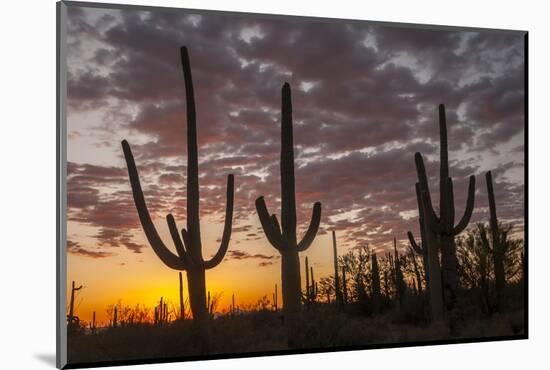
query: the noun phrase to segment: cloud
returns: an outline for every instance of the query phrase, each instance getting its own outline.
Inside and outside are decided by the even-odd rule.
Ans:
[[[69,16],[68,76],[69,128],[74,133],[68,142],[85,143],[83,137],[94,143],[78,149],[102,153],[99,160],[69,162],[68,195],[69,219],[96,228],[98,245],[109,247],[123,246],[137,253],[143,249],[131,237],[140,227],[133,203],[119,143],[124,137],[131,143],[152,218],[163,218],[170,211],[180,220],[185,220],[186,200],[186,114],[184,83],[179,60],[179,46],[189,46],[196,100],[200,167],[201,215],[220,220],[224,217],[226,176],[235,173],[235,234],[249,241],[266,238],[261,230],[253,230],[249,220],[255,216],[254,199],[263,194],[271,212],[280,212],[280,87],[286,80],[292,85],[298,225],[301,231],[308,225],[313,202],[322,201],[323,211],[320,235],[334,229],[350,247],[367,243],[382,245],[396,236],[405,243],[407,230],[418,231],[414,213],[416,209],[414,152],[420,151],[425,157],[433,198],[437,200],[439,136],[435,113],[438,103],[446,103],[451,173],[454,180],[457,218],[464,209],[468,175],[477,176],[476,208],[473,220],[486,220],[485,170],[494,169],[499,218],[518,223],[523,219],[524,52],[522,35],[516,33],[449,31],[354,23],[209,14],[200,16],[183,13],[78,9],[72,7]],[[91,116],[97,124],[87,124]]]
[[[229,259],[242,260],[249,259],[270,260],[281,258],[279,256],[260,254],[250,254],[247,252],[239,250],[234,249],[227,251],[226,258]]]
[[[80,256],[88,257],[96,259],[106,258],[114,255],[113,253],[102,250],[92,249],[88,249],[82,246],[77,242],[71,240],[67,240],[67,253]]]

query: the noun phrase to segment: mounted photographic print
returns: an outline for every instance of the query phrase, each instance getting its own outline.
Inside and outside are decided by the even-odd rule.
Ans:
[[[527,338],[527,104],[527,32],[121,5],[58,2],[58,367],[83,367],[348,350]]]

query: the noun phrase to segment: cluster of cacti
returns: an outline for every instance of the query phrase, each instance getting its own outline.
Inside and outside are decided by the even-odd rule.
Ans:
[[[295,188],[293,131],[291,92],[290,85],[286,82],[282,88],[281,140],[281,157],[280,161],[281,187],[281,223],[280,225],[275,214],[269,213],[263,195],[256,200],[256,209],[264,232],[271,245],[282,255],[282,282],[283,310],[286,322],[289,326],[289,342],[292,342],[291,326],[293,326],[293,316],[301,310],[301,302],[302,294],[301,285],[299,252],[303,252],[311,245],[318,231],[321,215],[321,203],[318,202],[314,204],[310,225],[304,237],[298,243],[297,236],[297,226]]]
[[[420,235],[420,242],[416,241],[412,232],[408,232],[410,254],[400,255],[397,248],[397,239],[393,240],[393,250],[378,262],[377,256],[366,248],[366,258],[360,257],[359,274],[356,267],[347,265],[345,257],[338,258],[336,232],[332,231],[334,278],[329,284],[333,289],[336,306],[341,307],[349,303],[363,303],[371,301],[373,310],[377,314],[388,301],[397,301],[401,308],[412,291],[415,295],[429,294],[431,318],[436,321],[442,319],[447,311],[454,309],[459,285],[457,250],[455,239],[468,225],[474,208],[475,176],[470,177],[465,211],[459,222],[455,224],[455,209],[452,179],[449,175],[449,166],[445,107],[439,104],[440,162],[439,185],[439,216],[435,212],[428,183],[428,178],[421,153],[414,153],[418,180],[415,185]],[[187,228],[179,229],[171,213],[166,217],[170,234],[178,254],[171,252],[161,239],[148,211],[130,145],[124,140],[122,146],[128,170],[134,200],[140,221],[148,241],[160,260],[170,268],[187,272],[189,303],[194,322],[205,328],[206,319],[214,316],[215,300],[206,289],[205,272],[221,263],[227,251],[231,234],[234,197],[234,176],[228,174],[224,231],[218,251],[210,260],[205,261],[202,254],[199,213],[199,184],[196,116],[192,77],[187,49],[181,47],[181,60],[185,84],[187,119]],[[282,86],[280,178],[281,184],[281,224],[275,214],[269,213],[263,195],[257,198],[255,204],[261,224],[268,241],[281,255],[281,271],[284,320],[288,328],[289,347],[294,345],[297,315],[301,310],[303,301],[308,305],[323,301],[326,293],[326,302],[331,304],[331,290],[322,286],[321,299],[313,268],[305,257],[305,293],[302,293],[300,261],[299,253],[310,247],[318,232],[321,216],[321,202],[314,203],[310,225],[302,239],[298,241],[295,184],[292,106],[290,85],[286,83]],[[491,173],[486,174],[489,199],[491,239],[486,238],[482,241],[492,255],[498,308],[503,307],[506,282],[504,260],[508,248],[507,233],[500,229],[497,219]],[[160,303],[155,309],[154,323],[159,326],[170,321],[166,303],[161,296]],[[180,320],[185,319],[185,304],[183,294],[183,276],[179,271],[179,292]],[[83,287],[76,288],[73,281],[68,319],[69,324],[79,320],[74,314],[74,293]],[[273,311],[278,311],[278,292],[276,283],[271,306]],[[233,293],[229,312],[233,317],[236,313],[235,298]],[[114,306],[111,327],[117,327],[117,306]],[[266,295],[259,306],[265,308],[269,303]],[[125,322],[125,313],[120,313],[121,324]],[[95,332],[95,311],[91,327]]]
[[[169,322],[169,315],[168,310],[167,303],[163,301],[163,297],[161,297],[160,300],[159,305],[154,308],[154,324],[157,325],[161,326]]]
[[[195,323],[203,323],[209,316],[206,300],[205,270],[215,267],[222,261],[228,248],[231,234],[232,224],[234,185],[233,175],[228,175],[227,182],[227,198],[224,229],[220,246],[217,253],[209,260],[204,260],[202,254],[199,214],[199,185],[196,117],[193,85],[187,47],[181,47],[181,61],[185,83],[187,118],[187,146],[188,150],[187,163],[187,229],[181,229],[181,236],[173,216],[170,214],[166,217],[172,239],[176,247],[177,255],[170,251],[161,239],[151,219],[142,190],[138,173],[130,147],[126,140],[122,141],[122,145],[126,161],[135,204],[143,228],[148,241],[159,258],[170,268],[187,272],[189,300],[193,317]]]
[[[454,218],[455,208],[454,204],[453,183],[449,175],[446,119],[444,105],[439,105],[440,154],[440,200],[439,209],[441,215],[437,216],[432,205],[426,172],[421,154],[417,152],[415,157],[421,201],[419,212],[424,218],[423,226],[425,237],[424,243],[428,248],[428,265],[430,286],[429,287],[432,315],[435,320],[442,318],[445,309],[453,309],[456,298],[456,290],[458,286],[455,236],[462,232],[468,224],[474,207],[475,183],[475,176],[470,177],[467,202],[464,214],[460,221],[455,225]],[[439,259],[439,251],[441,255],[441,266]]]
[[[304,297],[305,303],[311,304],[315,302],[317,297],[318,292],[318,288],[317,283],[314,278],[313,266],[309,266],[308,257],[306,257],[305,260],[306,283],[306,287]]]

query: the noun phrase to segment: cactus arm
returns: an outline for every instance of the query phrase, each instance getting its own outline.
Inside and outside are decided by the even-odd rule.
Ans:
[[[233,210],[234,196],[234,176],[230,174],[227,180],[227,199],[225,219],[224,229],[220,246],[216,255],[209,260],[204,263],[205,269],[209,269],[214,267],[218,265],[223,259],[227,251],[229,244],[231,235]]]
[[[140,183],[139,176],[131,150],[129,143],[125,140],[121,143],[126,161],[134,200],[140,221],[148,241],[159,258],[169,267],[173,269],[183,269],[183,265],[181,259],[167,248],[161,239],[152,221],[148,211]]]
[[[495,201],[493,184],[491,171],[486,172],[486,181],[488,194],[490,214],[490,225],[491,229],[496,230],[498,229],[498,222],[496,212],[496,205]]]
[[[412,233],[412,232],[409,231],[407,234],[411,246],[414,251],[415,252],[420,255],[423,255],[423,251],[421,247],[417,244]]]
[[[448,181],[448,188],[447,188],[449,200],[449,213],[448,217],[449,221],[449,225],[454,225],[455,215],[455,209],[454,204],[455,206],[454,197],[454,193],[452,177],[451,179],[449,176]]]
[[[423,160],[421,153],[417,152],[415,154],[415,162],[417,173],[418,180],[421,199],[423,202],[424,197],[421,192],[426,192],[427,198],[431,206],[431,199],[425,166]]]
[[[469,222],[473,212],[474,207],[475,191],[475,176],[471,175],[469,181],[468,195],[466,207],[463,215],[460,221],[457,226],[453,228],[453,234],[456,235],[460,233],[465,229]]]
[[[169,228],[170,234],[172,238],[178,254],[182,260],[185,269],[189,269],[189,257],[184,244],[185,240],[182,241],[178,232],[175,220],[172,214],[168,214],[166,217],[167,223]]]
[[[317,201],[314,205],[312,212],[312,216],[310,224],[306,233],[303,238],[298,244],[297,248],[299,252],[305,251],[311,244],[315,238],[316,234],[317,234],[320,223],[321,215],[321,203]]]
[[[274,227],[278,233],[282,235],[282,233],[280,225],[277,218],[276,214],[273,214],[271,217],[272,222]]]
[[[273,223],[266,206],[265,201],[263,196],[257,198],[255,203],[257,212],[263,229],[269,242],[277,249],[280,251],[283,249],[284,243],[283,237],[276,227]]]

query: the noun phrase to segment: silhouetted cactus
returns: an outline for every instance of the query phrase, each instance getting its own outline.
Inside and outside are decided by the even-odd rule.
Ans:
[[[79,324],[80,321],[78,317],[74,315],[74,305],[75,293],[83,288],[82,284],[78,287],[75,287],[75,283],[76,282],[72,281],[71,292],[71,294],[69,306],[69,312],[67,316],[67,320],[69,328],[69,331],[74,331],[74,329],[78,328]]]
[[[429,272],[428,251],[425,233],[425,225],[424,208],[422,205],[422,197],[421,193],[420,184],[416,182],[415,186],[419,215],[418,219],[419,223],[419,227],[421,238],[421,242],[419,245],[416,241],[412,232],[410,231],[407,233],[411,246],[415,253],[422,257],[422,259],[424,270],[424,276],[427,286],[429,286]]]
[[[306,257],[305,260],[306,282],[306,286],[305,301],[310,304],[315,302],[318,293],[317,289],[317,285],[315,281],[314,276],[313,267],[311,266],[310,268],[308,261],[308,257]]]
[[[290,85],[286,82],[282,88],[281,146],[280,172],[281,176],[281,226],[275,214],[269,214],[263,195],[256,200],[256,207],[259,218],[267,239],[282,256],[282,287],[284,316],[288,318],[295,313],[299,312],[301,308],[301,286],[299,252],[303,252],[311,245],[318,231],[321,215],[321,202],[314,203],[311,221],[308,230],[301,241],[297,243],[296,227],[297,229],[295,189],[293,131],[291,93]]]
[[[335,231],[332,231],[333,251],[334,276],[334,285],[336,301],[337,306],[342,306],[343,304],[343,298],[342,291],[340,287],[338,263],[338,259],[337,246],[336,240]]]
[[[112,328],[116,328],[118,325],[118,312],[116,304],[114,307],[113,313],[112,324]]]
[[[215,267],[222,261],[228,248],[231,234],[234,191],[234,176],[230,174],[227,180],[227,198],[224,229],[220,246],[217,253],[208,261],[203,260],[200,230],[199,211],[199,184],[196,115],[192,78],[187,48],[181,47],[181,59],[186,91],[187,113],[187,145],[188,149],[187,168],[187,229],[182,229],[180,235],[174,217],[170,214],[166,217],[172,239],[176,247],[177,255],[170,251],[161,239],[152,221],[146,205],[137,170],[129,144],[126,140],[122,141],[122,145],[127,165],[135,203],[144,232],[151,246],[159,258],[169,267],[173,269],[187,271],[189,300],[194,321],[201,324],[208,316],[208,310],[206,300],[205,270]]]
[[[278,309],[278,295],[277,284],[275,284],[275,287],[273,295],[272,304],[273,311],[275,311],[275,313]]]
[[[96,312],[94,311],[93,313],[92,320],[90,324],[90,330],[92,334],[95,334],[96,330]]]
[[[230,314],[231,316],[235,316],[236,312],[235,301],[235,296],[236,295],[232,294],[232,302],[230,306]]]
[[[342,265],[341,267],[342,273],[342,293],[343,303],[345,306],[348,302],[347,280],[346,277],[346,270],[345,266]]]
[[[504,261],[509,245],[507,238],[507,231],[502,229],[498,222],[496,211],[496,206],[494,194],[493,184],[491,171],[486,173],[486,180],[489,203],[490,217],[491,243],[487,240],[485,232],[481,232],[480,235],[483,243],[491,252],[493,260],[495,280],[496,302],[496,311],[500,311],[503,307],[505,303],[505,291],[506,285]]]
[[[382,299],[381,298],[381,290],[380,277],[378,263],[376,254],[372,252],[371,261],[371,286],[372,290],[371,292],[373,305],[373,309],[374,313],[380,312]]]
[[[448,309],[453,309],[456,298],[456,290],[458,285],[457,270],[456,247],[454,237],[463,231],[467,226],[471,217],[474,206],[475,186],[475,177],[470,175],[467,201],[465,211],[459,223],[455,225],[454,215],[455,211],[452,179],[449,176],[447,136],[446,118],[444,105],[442,103],[439,107],[440,151],[440,217],[436,215],[433,207],[429,190],[425,168],[421,154],[417,152],[415,158],[422,198],[425,225],[426,241],[432,250],[428,250],[428,255],[430,271],[430,280],[440,280],[435,277],[440,266],[435,267],[435,261],[439,265],[437,253],[437,242],[441,251],[441,276],[442,285],[438,282],[430,283],[430,292],[432,301],[432,314],[437,317],[441,317],[444,310],[433,305],[439,305],[437,296],[440,294],[437,285],[441,285],[445,304]]]
[[[394,270],[395,278],[396,294],[400,307],[403,307],[405,297],[407,288],[407,286],[404,280],[403,272],[401,266],[401,260],[399,254],[397,250],[397,243],[395,237],[393,241],[394,249]]]

